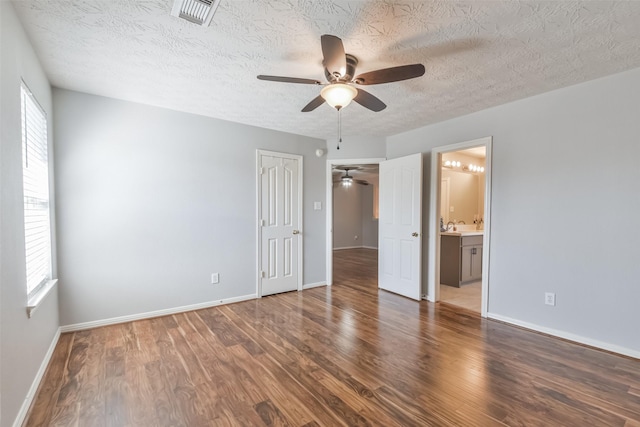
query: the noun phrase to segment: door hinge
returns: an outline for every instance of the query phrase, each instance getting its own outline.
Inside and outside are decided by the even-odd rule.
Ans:
[[[265,272],[263,271],[260,272],[260,277],[263,278],[267,277],[266,276]]]
[[[266,220],[263,219],[259,220],[259,226],[260,226],[264,227],[265,225],[265,221]]]
[[[265,173],[265,169],[264,167],[260,167],[260,175],[264,174]]]

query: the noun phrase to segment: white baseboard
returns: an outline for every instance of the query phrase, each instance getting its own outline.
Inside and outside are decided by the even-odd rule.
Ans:
[[[39,386],[43,378],[61,334],[61,329],[58,328],[41,364],[39,369],[31,385],[15,420],[14,419],[13,427],[18,427],[22,426],[36,394]]]
[[[326,282],[315,282],[317,283],[312,283],[303,285],[303,290],[317,287],[326,286]]]
[[[640,359],[640,351],[635,350],[613,344],[600,341],[574,334],[534,324],[492,313],[487,313],[488,318],[496,320],[546,334],[593,347],[637,359]]]
[[[227,304],[249,300],[258,298],[256,294],[248,295],[196,304],[149,312],[106,319],[62,326],[60,329],[62,333],[70,332],[117,324],[121,323],[175,314],[207,308]]]
[[[362,246],[362,248],[369,249],[378,250],[378,247],[370,246]]]

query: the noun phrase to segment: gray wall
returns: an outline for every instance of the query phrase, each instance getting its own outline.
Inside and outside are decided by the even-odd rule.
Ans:
[[[0,370],[1,382],[0,427],[11,426],[14,422],[59,327],[57,287],[50,293],[31,319],[27,318],[26,309],[27,297],[25,271],[22,176],[21,125],[21,107],[20,92],[21,78],[25,81],[46,112],[48,118],[50,150],[52,139],[52,120],[51,91],[48,81],[16,16],[11,3],[2,1],[0,5],[0,73],[2,77],[0,85],[0,182],[1,186],[0,247]]]
[[[637,164],[640,157],[640,103],[640,68],[626,72],[530,98],[394,136],[388,139],[387,156],[393,158],[417,152],[426,153],[425,174],[428,180],[431,148],[493,135],[492,229],[490,259],[489,313],[510,319],[640,352],[637,325],[638,305],[640,301],[640,265],[637,261],[636,244],[640,235],[637,227],[624,227],[640,213],[640,169]],[[557,292],[557,305],[553,307],[544,305],[544,292]],[[425,207],[428,206],[428,181],[425,187]]]
[[[338,249],[362,246],[362,201],[361,186],[355,184],[350,187],[344,187],[338,183],[333,185],[333,248]]]
[[[378,237],[377,220],[373,220],[373,185],[363,186],[355,184],[350,187],[344,187],[337,182],[333,187],[333,248],[337,249],[357,247],[378,247]]]
[[[340,150],[337,149],[337,139],[331,139],[327,140],[327,159],[354,159],[385,158],[386,154],[386,137],[369,137],[345,136],[340,144]],[[364,108],[355,104],[354,108]]]
[[[304,284],[325,282],[325,212],[313,210],[313,201],[325,201],[325,159],[314,156],[317,148],[327,149],[325,141],[267,130],[179,112],[64,90],[56,89],[54,93],[58,216],[60,299],[61,324],[69,325],[256,294],[256,148],[304,155]],[[220,272],[220,285],[210,285],[211,272]]]
[[[374,248],[378,248],[378,220],[373,218],[373,201],[374,197],[373,192],[374,188],[373,185],[361,186],[362,202],[362,245],[365,247]]]

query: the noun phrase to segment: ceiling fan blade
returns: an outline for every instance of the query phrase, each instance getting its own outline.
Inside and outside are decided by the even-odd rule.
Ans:
[[[369,185],[369,182],[365,180],[357,179],[353,180],[358,184],[366,186],[367,185]]]
[[[357,89],[358,93],[354,99],[354,101],[367,108],[375,112],[379,112],[386,108],[386,104],[378,98],[371,94],[361,89]]]
[[[320,81],[312,79],[299,78],[289,77],[276,76],[264,75],[258,75],[257,78],[261,80],[280,82],[290,83],[305,84],[313,84],[320,85],[321,83]]]
[[[412,65],[407,65],[377,70],[361,74],[354,78],[355,83],[363,85],[369,85],[393,82],[405,80],[419,77],[425,74],[425,67],[421,64],[410,64]]]
[[[302,110],[302,112],[309,112],[314,110],[324,103],[325,101],[323,97],[319,95],[315,98],[305,106]]]
[[[323,65],[330,73],[337,73],[342,77],[346,72],[346,56],[343,44],[341,39],[332,35],[321,35],[321,43],[323,55]]]

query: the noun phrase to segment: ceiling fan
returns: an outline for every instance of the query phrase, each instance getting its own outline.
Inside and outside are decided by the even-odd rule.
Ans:
[[[334,180],[334,182],[339,183],[346,187],[350,186],[354,183],[362,185],[369,185],[368,181],[360,179],[355,179],[353,176],[349,175],[349,170],[358,170],[361,168],[355,167],[339,167],[335,169],[345,170],[345,174],[337,180]]]
[[[372,85],[406,80],[422,76],[426,72],[423,64],[415,64],[399,66],[362,73],[356,76],[355,71],[359,60],[353,55],[345,53],[342,39],[332,35],[321,35],[321,43],[323,58],[324,73],[327,80],[324,84],[317,80],[312,79],[263,75],[257,75],[258,79],[262,80],[291,83],[320,85],[324,86],[319,95],[310,102],[303,108],[301,112],[311,112],[326,102],[331,106],[339,111],[348,105],[352,100],[375,112],[379,112],[386,108],[386,104],[372,94],[354,86],[355,85]]]

